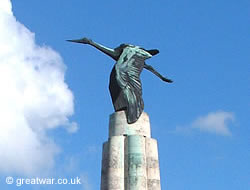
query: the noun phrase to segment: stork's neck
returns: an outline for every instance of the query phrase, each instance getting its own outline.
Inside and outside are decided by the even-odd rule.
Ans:
[[[117,61],[119,58],[119,53],[113,49],[109,48],[95,42],[91,41],[90,40],[89,45],[90,45],[94,47],[107,55],[111,57],[115,60]]]

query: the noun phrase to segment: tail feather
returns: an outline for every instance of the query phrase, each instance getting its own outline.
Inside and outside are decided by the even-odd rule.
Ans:
[[[128,123],[131,124],[135,122],[139,119],[140,116],[143,111],[144,107],[143,99],[142,99],[141,95],[137,94],[136,92],[130,89],[126,88],[124,91],[125,98],[127,101],[127,108],[126,112],[127,118]]]

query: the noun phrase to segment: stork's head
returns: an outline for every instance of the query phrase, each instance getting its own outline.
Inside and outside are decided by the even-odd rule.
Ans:
[[[75,40],[68,40],[66,41],[72,42],[85,44],[89,44],[93,41],[85,37],[84,38]]]

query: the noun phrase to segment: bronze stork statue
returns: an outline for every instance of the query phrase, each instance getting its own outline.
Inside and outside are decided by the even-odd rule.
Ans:
[[[128,44],[122,44],[114,49],[108,48],[91,40],[87,38],[83,38],[78,40],[66,40],[68,41],[77,43],[88,44],[96,48],[114,59],[117,62],[114,66],[110,75],[109,89],[115,111],[119,111],[123,110],[126,112],[127,122],[130,124],[136,122],[140,116],[143,111],[144,107],[144,103],[142,97],[142,87],[140,79],[140,75],[143,69],[144,68],[150,71],[164,81],[170,83],[174,82],[173,81],[164,77],[160,74],[151,66],[146,64],[145,60],[159,53],[157,49],[150,50],[146,50],[140,47]]]

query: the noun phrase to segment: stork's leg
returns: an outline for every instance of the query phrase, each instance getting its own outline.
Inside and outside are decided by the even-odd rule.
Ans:
[[[173,81],[169,79],[164,77],[159,73],[150,65],[147,65],[145,62],[144,67],[144,68],[150,71],[157,76],[162,80],[169,83],[172,83]]]

